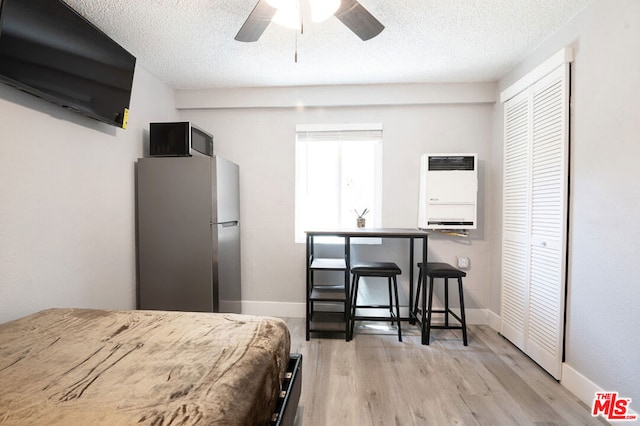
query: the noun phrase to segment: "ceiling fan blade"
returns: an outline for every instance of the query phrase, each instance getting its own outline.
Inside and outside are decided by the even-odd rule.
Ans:
[[[259,0],[254,8],[244,23],[235,37],[235,40],[243,42],[254,42],[258,40],[265,30],[271,21],[277,10],[269,5],[266,0]]]
[[[378,35],[385,27],[369,12],[356,0],[342,0],[341,5],[335,15],[337,18],[359,37],[364,41],[368,40]]]

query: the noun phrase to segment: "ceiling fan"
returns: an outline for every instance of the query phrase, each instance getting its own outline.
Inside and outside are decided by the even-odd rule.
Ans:
[[[333,15],[337,18],[361,39],[365,41],[377,36],[385,27],[369,12],[356,0],[341,0],[337,9]],[[272,0],[259,0],[235,37],[235,40],[243,42],[254,42],[258,40],[274,17],[278,11],[278,8],[273,6],[276,2]]]

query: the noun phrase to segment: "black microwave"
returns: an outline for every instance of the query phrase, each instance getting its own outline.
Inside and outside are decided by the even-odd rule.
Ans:
[[[198,153],[209,156],[213,156],[213,136],[189,122],[158,122],[154,123],[150,123],[150,156],[168,157],[177,156],[191,156],[195,153]]]

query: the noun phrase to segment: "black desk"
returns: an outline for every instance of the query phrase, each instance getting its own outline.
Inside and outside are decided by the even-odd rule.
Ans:
[[[422,240],[422,263],[427,264],[428,232],[415,228],[351,228],[342,229],[306,231],[306,262],[307,278],[306,340],[309,340],[310,331],[323,331],[312,328],[312,317],[314,313],[314,302],[325,300],[344,304],[344,315],[350,311],[349,288],[350,284],[351,238],[403,238],[409,240],[409,316],[400,319],[413,323],[419,320],[412,311],[414,292],[414,246],[416,240]],[[344,271],[344,287],[334,288],[333,297],[329,296],[325,299],[313,297],[313,273],[318,270]],[[344,259],[321,259],[314,256],[314,237],[339,237],[344,238]],[[426,274],[422,276],[422,298],[426,301]],[[346,323],[344,331],[340,326],[325,331],[345,332],[346,339],[349,339]],[[425,344],[425,332],[424,321],[419,321],[421,325],[422,343]],[[341,298],[344,291],[344,299]]]

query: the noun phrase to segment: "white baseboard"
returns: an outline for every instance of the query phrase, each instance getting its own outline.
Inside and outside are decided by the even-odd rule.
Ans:
[[[562,369],[562,378],[560,383],[563,386],[578,398],[591,409],[593,405],[596,393],[601,392],[617,391],[615,389],[606,390],[599,386],[567,364],[563,362]],[[628,424],[630,421],[606,420],[611,424]],[[631,409],[629,409],[627,413],[629,415],[635,415],[638,419],[638,413]],[[625,397],[625,395],[621,395],[621,397]]]
[[[493,312],[494,311],[487,310],[487,325],[488,325],[494,330],[498,332],[502,331],[501,330],[501,317]]]
[[[269,316],[292,318],[305,318],[306,303],[282,302],[254,301],[242,301],[242,314],[254,315]]]
[[[580,373],[564,362],[562,368],[562,378],[560,383],[583,402],[591,408],[596,392],[601,392],[604,390]]]
[[[253,301],[242,301],[242,314],[297,318],[305,318],[305,303],[285,302]],[[467,325],[488,325],[497,330],[499,329],[499,319],[494,313],[487,309],[465,309]],[[401,306],[401,314],[403,314]],[[458,311],[454,309],[455,312],[460,312]]]
[[[465,309],[466,321],[468,325],[488,325],[488,309]],[[452,310],[459,315],[459,309],[453,308]],[[441,309],[439,306],[433,309]]]

